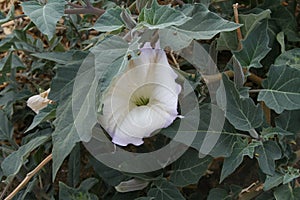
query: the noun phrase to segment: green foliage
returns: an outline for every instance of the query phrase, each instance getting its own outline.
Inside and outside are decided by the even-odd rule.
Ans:
[[[41,145],[46,141],[47,141],[49,137],[47,136],[41,136],[33,139],[29,142],[26,144],[22,146],[16,151],[15,151],[12,153],[2,161],[1,166],[4,175],[7,176],[8,181],[15,175],[18,173],[26,159],[29,155],[29,153]]]
[[[263,143],[256,147],[255,151],[257,160],[261,170],[266,174],[269,175],[273,175],[275,172],[275,160],[277,160],[281,158],[281,150],[277,143],[271,140],[270,140]]]
[[[62,200],[66,199],[79,200],[98,200],[98,197],[94,194],[88,192],[98,181],[98,180],[94,178],[90,178],[83,181],[78,188],[73,188],[68,186],[61,182],[59,184],[60,188],[59,195],[59,199]]]
[[[48,105],[46,108],[41,110],[34,118],[30,126],[26,129],[25,133],[32,130],[41,123],[46,121],[49,120],[54,119],[56,115],[56,108],[52,105]]]
[[[186,16],[181,12],[172,8],[169,6],[160,6],[157,1],[153,0],[152,3],[151,7],[149,8],[144,7],[144,8],[140,14],[138,19],[141,24],[149,28],[150,29],[159,29],[166,28],[172,26],[178,26],[183,24],[189,20],[190,18]]]
[[[299,187],[297,188],[291,188],[293,187],[289,184],[285,185],[283,185],[275,190],[274,192],[274,196],[276,200],[295,200],[300,198],[300,191]]]
[[[285,110],[294,110],[300,108],[300,89],[298,86],[300,83],[300,71],[294,68],[292,68],[286,65],[278,65],[280,66],[273,65],[270,69],[268,76],[268,78],[263,81],[262,86],[265,88],[259,93],[258,98],[259,101],[264,101],[268,107],[275,110],[276,113],[281,113]]]
[[[188,11],[189,9],[188,16],[192,18],[180,26],[173,26],[166,28],[168,29],[163,29],[159,30],[159,34],[161,38],[161,47],[169,46],[176,51],[188,46],[193,39],[201,40],[205,40],[213,38],[216,35],[221,32],[231,31],[236,29],[240,26],[232,22],[226,20],[220,17],[214,13],[209,11],[203,4],[197,4],[189,6]]]
[[[122,9],[119,7],[115,7],[117,8],[112,8],[108,10],[100,17],[99,17],[95,23],[93,28],[98,31],[104,32],[108,32],[120,29],[120,28],[124,27],[124,24],[121,17]]]
[[[243,67],[247,67],[249,69],[252,67],[258,68],[262,67],[261,63],[260,62],[267,54],[271,49],[268,46],[269,42],[269,38],[267,32],[267,21],[265,21],[255,27],[247,36],[245,40],[241,42],[242,44],[242,49],[239,51],[233,51],[233,53],[237,59]]]
[[[209,164],[211,163],[212,159],[210,156],[204,157],[206,158],[199,159],[197,150],[189,150],[180,158],[174,163],[174,173],[172,173],[170,178],[170,182],[174,183],[174,185],[183,187],[191,184],[195,184],[198,182],[199,178],[200,177],[204,175],[207,169]]]
[[[57,108],[56,113],[57,118],[54,120],[55,130],[52,135],[53,141],[53,152],[52,150],[53,158],[53,181],[55,178],[55,176],[58,170],[65,158],[69,155],[76,143],[80,141],[80,139],[73,121],[72,106],[72,93],[75,76],[76,78],[77,71],[80,66],[81,62],[77,62],[58,67],[57,75],[54,79],[51,88],[55,88],[50,92],[50,98],[60,102]]]
[[[154,187],[149,190],[147,194],[149,197],[153,197],[154,199],[158,199],[175,200],[173,199],[179,200],[183,200],[184,198],[180,193],[179,191],[173,184],[169,182],[164,179],[161,180],[153,182]]]
[[[237,90],[232,82],[228,78],[226,75],[223,75],[223,80],[224,86],[226,90],[226,96],[221,94],[219,89],[219,94],[217,100],[221,108],[225,110],[225,115],[229,122],[234,125],[236,129],[247,131],[255,137],[257,137],[254,129],[260,126],[263,122],[263,114],[261,109],[259,105],[255,105],[252,99],[248,98],[241,98]],[[220,89],[223,87],[221,85]]]
[[[259,25],[262,20],[270,18],[270,13],[272,12],[268,9],[257,14],[253,13],[245,14],[240,14],[239,17],[240,23],[244,25],[241,27],[241,31],[244,38],[247,39],[249,34],[250,34],[255,27]],[[223,32],[220,34],[220,38],[217,39],[218,43],[217,44],[217,48],[220,50],[230,49],[231,50],[237,50],[238,48],[238,41],[237,37],[236,32],[232,31],[230,32]],[[258,29],[257,32],[264,31]],[[252,40],[258,39],[256,38],[254,39],[252,35]],[[262,34],[262,37],[267,37],[267,35],[263,36]],[[268,26],[264,27],[262,28],[267,28]],[[266,42],[268,41],[263,41]]]
[[[274,64],[277,65],[287,65],[291,67],[296,68],[300,70],[300,50],[299,48],[295,48],[288,51],[283,52],[280,56],[277,57]]]
[[[40,31],[44,34],[48,36],[49,40],[51,40],[53,36],[56,29],[56,24],[58,20],[62,17],[64,13],[64,9],[65,1],[63,0],[49,0],[46,4],[42,5],[39,3],[35,1],[30,1],[22,3],[21,5],[25,14],[30,17],[30,18],[35,24]]]
[[[0,111],[0,124],[1,122],[0,131],[0,139],[3,140],[11,140],[12,138],[13,132],[13,128],[12,124],[9,120],[5,113],[1,110]]]
[[[259,144],[255,142],[248,144],[247,140],[238,140],[235,144],[233,150],[233,151],[229,157],[225,158],[221,173],[220,182],[221,182],[229,175],[242,163],[244,156],[248,156],[251,158],[253,158],[255,147]]]

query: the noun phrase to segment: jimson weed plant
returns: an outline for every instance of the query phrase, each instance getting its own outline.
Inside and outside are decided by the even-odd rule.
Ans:
[[[0,2],[0,152],[1,199],[110,199],[163,200],[198,199],[219,200],[223,199],[244,200],[294,200],[300,199],[299,171],[300,149],[299,141],[300,127],[300,52],[299,17],[300,5],[298,0],[279,0],[235,1],[231,0],[167,1],[146,0],[126,1],[72,1],[58,0],[36,1],[5,1]]]

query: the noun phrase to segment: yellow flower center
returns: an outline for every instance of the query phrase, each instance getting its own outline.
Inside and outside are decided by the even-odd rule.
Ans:
[[[136,106],[146,106],[149,102],[150,99],[146,97],[140,96],[142,97],[138,97],[133,100],[135,101],[133,101]]]

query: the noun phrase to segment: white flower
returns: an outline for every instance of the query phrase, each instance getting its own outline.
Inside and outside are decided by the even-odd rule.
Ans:
[[[172,69],[168,63],[166,55],[164,51],[160,49],[142,48],[141,53],[137,58],[129,61],[128,69],[121,75],[113,80],[110,87],[104,96],[103,101],[103,114],[99,116],[99,121],[102,126],[109,134],[112,138],[113,143],[123,146],[130,144],[137,145],[143,144],[143,138],[151,136],[152,133],[162,128],[168,127],[178,115],[177,109],[178,97],[181,90],[181,86],[175,82],[177,75]]]
[[[52,101],[48,99],[48,95],[50,91],[50,87],[49,89],[38,95],[35,95],[31,97],[27,100],[27,106],[30,107],[37,115],[39,112],[39,110],[41,110],[46,107],[47,107],[48,104],[52,102]]]

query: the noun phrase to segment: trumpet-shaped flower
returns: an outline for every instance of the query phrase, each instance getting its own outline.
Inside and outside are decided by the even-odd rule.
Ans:
[[[103,113],[99,117],[99,122],[112,138],[113,143],[123,146],[130,144],[137,145],[143,144],[143,138],[148,137],[159,129],[168,127],[178,115],[177,109],[178,97],[181,90],[181,86],[175,82],[177,75],[172,69],[169,64],[164,50],[145,47],[141,49],[141,54],[136,58],[129,61],[127,70],[119,76],[114,79],[103,98]]]
[[[47,107],[48,104],[52,102],[52,101],[48,99],[48,95],[50,91],[50,87],[48,90],[44,91],[44,92],[37,95],[35,95],[31,97],[27,100],[27,106],[30,107],[37,115],[39,112],[39,111],[46,107]]]

